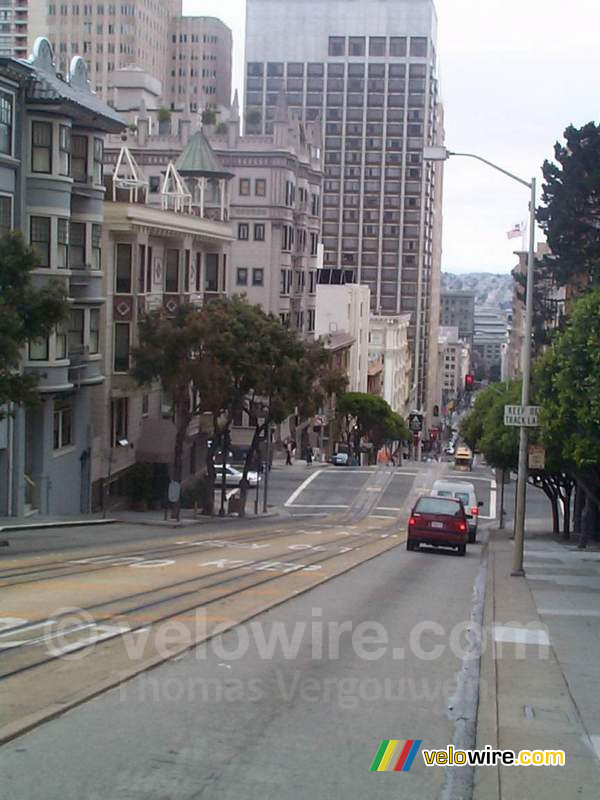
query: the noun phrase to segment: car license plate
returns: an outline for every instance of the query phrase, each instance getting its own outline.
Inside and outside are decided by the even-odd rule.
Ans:
[[[431,528],[441,529],[443,528],[443,524],[442,522],[435,521],[431,522]]]

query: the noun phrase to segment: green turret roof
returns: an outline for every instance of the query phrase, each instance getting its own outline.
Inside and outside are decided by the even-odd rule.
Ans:
[[[202,131],[196,131],[191,137],[176,163],[176,168],[182,176],[200,176],[216,178],[230,178],[234,175],[225,169],[220,162]]]

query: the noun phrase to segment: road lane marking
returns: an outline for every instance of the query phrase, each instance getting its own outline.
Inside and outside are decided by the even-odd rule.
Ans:
[[[294,504],[287,507],[296,508],[323,508],[346,509],[350,507],[347,505],[320,504],[319,504]],[[288,506],[288,502],[284,505]]]
[[[293,505],[295,500],[318,475],[322,474],[324,470],[320,469],[311,474],[292,494],[284,504],[284,507],[289,507]]]

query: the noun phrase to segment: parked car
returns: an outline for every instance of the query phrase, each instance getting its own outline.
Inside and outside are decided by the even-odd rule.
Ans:
[[[479,514],[479,509],[483,506],[483,502],[478,502],[474,485],[468,482],[439,480],[433,483],[432,491],[432,495],[440,497],[449,497],[460,500],[464,505],[469,531],[469,542],[472,543],[476,541]]]
[[[338,452],[332,456],[331,461],[332,464],[338,466],[348,466],[351,464],[351,460],[349,454],[345,452]]]
[[[239,486],[243,476],[243,471],[239,470],[231,465],[226,465],[226,486]],[[252,487],[256,487],[260,480],[260,475],[255,471],[249,471],[247,476],[248,480],[248,485]],[[222,464],[215,464],[216,476],[216,484],[219,485],[221,483],[223,466]]]
[[[465,556],[468,528],[464,507],[461,501],[453,498],[430,496],[420,496],[413,508],[408,523],[407,550],[417,550],[421,544],[456,548],[460,556]]]

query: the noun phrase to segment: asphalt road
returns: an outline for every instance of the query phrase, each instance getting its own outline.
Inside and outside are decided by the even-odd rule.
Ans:
[[[468,796],[468,784],[455,785],[451,771],[425,767],[420,754],[407,775],[371,775],[368,770],[382,739],[423,739],[422,748],[443,747],[457,741],[467,746],[477,694],[471,682],[477,662],[463,660],[465,639],[454,627],[477,617],[481,609],[481,581],[487,517],[494,516],[499,499],[490,469],[477,465],[472,473],[452,477],[474,482],[483,505],[481,537],[463,559],[446,552],[407,552],[402,544],[407,513],[413,501],[448,465],[405,463],[399,468],[275,467],[270,476],[270,499],[282,510],[276,518],[199,525],[182,531],[124,524],[26,533],[0,570],[0,645],[23,639],[31,641],[0,653],[0,687],[4,712],[17,718],[50,703],[58,715],[79,691],[118,679],[138,642],[114,630],[86,651],[85,658],[69,660],[70,632],[63,651],[48,664],[34,663],[46,642],[37,629],[58,605],[79,605],[97,621],[149,633],[140,669],[156,665],[162,623],[191,627],[193,609],[209,609],[208,635],[225,620],[233,629],[146,672],[48,722],[0,748],[1,799],[176,800],[242,798],[358,798],[419,797],[452,800]],[[529,513],[546,514],[547,501],[539,490],[528,490]],[[494,687],[483,686],[480,702],[494,702]],[[11,631],[7,616],[27,621]],[[506,507],[514,495],[514,484],[507,488]],[[428,657],[437,644],[444,647],[439,655]],[[363,623],[378,623],[379,628],[358,628]]]
[[[473,611],[473,590],[480,568],[481,544],[469,548],[467,559],[444,553],[414,553],[398,547],[218,638],[202,652],[191,651],[179,661],[166,664],[4,746],[0,752],[3,798],[10,800],[144,799],[151,800],[309,798],[440,798],[447,777],[445,769],[425,767],[419,755],[409,774],[369,774],[369,768],[382,739],[423,739],[423,747],[445,747],[456,737],[455,707],[462,707],[456,684],[465,664],[449,647],[449,635],[457,623],[468,621]],[[274,632],[285,633],[291,645],[284,650],[280,643],[270,653],[268,643]],[[379,644],[361,642],[358,634],[378,637]],[[376,621],[380,628],[361,630],[358,625]],[[438,658],[429,658],[436,644],[444,647]],[[414,626],[427,622],[420,634]]]

